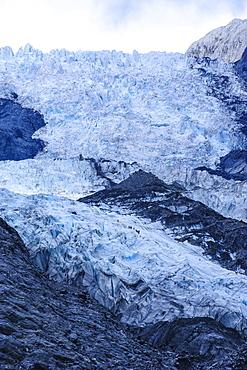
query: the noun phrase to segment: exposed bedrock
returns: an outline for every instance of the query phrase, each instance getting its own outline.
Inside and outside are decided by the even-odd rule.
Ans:
[[[229,91],[229,78],[226,76],[218,76],[211,74],[204,74],[206,83],[209,88],[209,94],[212,95],[223,102],[231,109],[236,112],[236,122],[239,126],[239,130],[242,134],[247,135],[247,124],[246,103],[231,95]],[[247,180],[247,158],[246,143],[244,142],[239,146],[243,149],[236,149],[231,151],[226,155],[220,158],[218,163],[215,169],[204,166],[196,168],[199,170],[206,170],[211,174],[220,176],[228,180],[232,179],[238,181],[242,181]],[[247,80],[247,49],[246,47],[241,59],[234,63],[234,68],[238,76],[243,80],[245,85]],[[197,62],[200,62],[199,58]]]
[[[245,273],[247,272],[247,224],[243,222],[225,217],[206,206],[200,202],[192,200],[183,195],[183,190],[178,184],[168,185],[152,174],[140,170],[133,174],[126,180],[115,186],[110,190],[104,190],[87,197],[78,200],[82,202],[95,204],[106,203],[109,205],[115,205],[126,208],[140,216],[148,218],[154,221],[161,221],[165,229],[170,231],[175,239],[182,242],[188,241],[189,243],[203,247],[205,253],[217,261],[224,267],[236,271],[240,270]]]
[[[168,356],[164,350],[163,354],[147,345],[139,343],[137,339],[127,330],[106,310],[90,299],[85,291],[66,284],[58,283],[51,281],[35,267],[30,259],[26,248],[16,231],[0,219],[0,291],[1,295],[0,316],[0,370],[21,370],[55,370],[59,369],[72,370],[145,369],[177,369],[173,365],[175,361],[175,354]]]
[[[222,26],[213,30],[197,41],[193,42],[192,44],[186,52],[185,54],[200,57],[209,57],[214,59],[216,58],[228,63],[238,61],[241,57],[243,52],[247,45],[246,28],[247,30],[247,19],[243,20],[235,18],[230,23],[225,26]]]
[[[234,67],[238,75],[246,82],[247,82],[247,49],[246,47],[242,55],[241,59],[234,63]]]
[[[230,152],[225,156],[220,158],[220,161],[215,170],[204,166],[196,168],[196,170],[207,171],[211,174],[221,176],[227,180],[234,179],[232,180],[242,181],[247,180],[247,150],[234,150]]]
[[[243,349],[245,342],[244,338],[236,331],[227,329],[222,325],[209,318],[194,318],[192,319],[177,319],[170,323],[162,322],[147,326],[137,330],[139,338],[147,342],[156,348],[170,350],[180,354],[180,357],[176,363],[180,369],[196,370],[201,368],[201,366],[207,364],[208,369],[245,369],[246,361],[246,349]],[[242,346],[242,353],[238,352]]]
[[[212,69],[212,71],[207,71],[207,66],[213,66],[219,62],[206,57],[204,58],[195,58],[193,67],[197,68],[201,75],[207,88],[207,94],[217,99],[233,114],[235,122],[235,132],[230,134],[233,138],[235,136],[237,140],[233,143],[232,148],[229,153],[217,159],[217,164],[215,168],[204,166],[199,166],[195,169],[206,171],[211,174],[219,176],[229,180],[243,181],[247,179],[246,145],[247,125],[247,113],[246,99],[236,90],[234,91],[233,85],[230,81],[229,75],[226,73],[219,75]],[[247,59],[247,52],[245,51],[242,58],[232,66],[240,78],[239,81],[246,81]],[[224,137],[223,132],[219,132],[219,141],[223,140]]]
[[[81,155],[79,155],[79,160],[88,164],[92,169],[94,177],[103,181],[104,188],[110,188],[120,182],[127,178],[130,174],[136,171],[140,167],[137,162],[128,163],[123,161],[110,160],[102,158],[96,159],[92,157],[88,158],[85,158]]]
[[[0,99],[0,100],[0,160],[14,160],[16,161],[36,157],[34,156],[44,148],[44,142],[39,139],[32,139],[33,133],[43,126],[46,126],[42,115],[36,111],[28,108],[24,108],[18,103],[8,99]],[[17,97],[16,93],[13,97]]]

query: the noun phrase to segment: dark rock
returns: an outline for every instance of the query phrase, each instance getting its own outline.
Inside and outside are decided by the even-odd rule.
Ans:
[[[0,369],[24,370],[45,370],[72,369],[77,370],[140,369],[164,369],[162,363],[166,364],[170,370],[174,369],[175,355],[169,357],[148,345],[140,344],[133,334],[117,321],[112,314],[91,299],[81,288],[51,281],[33,265],[26,248],[17,232],[0,219],[0,273],[3,278],[0,282],[0,294],[1,298],[0,313]]]
[[[220,163],[219,166],[222,170],[231,174],[241,174],[245,176],[245,180],[247,177],[247,151],[243,150],[233,150],[225,156],[220,159]]]
[[[204,248],[206,254],[216,260],[224,267],[236,271],[240,268],[247,272],[247,224],[243,222],[227,218],[214,211],[200,202],[192,200],[183,195],[181,188],[175,184],[169,186],[152,174],[140,170],[132,175],[126,180],[115,186],[111,190],[107,189],[98,192],[92,195],[79,199],[79,201],[98,205],[105,203],[127,209],[137,215],[151,219],[153,221],[161,221],[165,228],[168,229],[175,239],[182,242],[187,241],[194,245],[198,245]]]
[[[243,150],[234,150],[230,152],[225,156],[220,158],[220,162],[215,170],[210,168],[204,167],[206,166],[196,168],[196,170],[206,171],[211,174],[220,176],[224,178],[229,180],[231,179],[241,181],[247,180],[247,151]],[[247,130],[247,125],[246,128]]]
[[[147,342],[156,348],[174,351],[179,354],[179,358],[177,362],[178,368],[185,369],[199,369],[203,364],[218,363],[224,359],[224,363],[233,368],[236,364],[236,358],[234,358],[239,349],[245,347],[245,340],[235,330],[229,329],[209,318],[194,318],[192,319],[178,319],[171,323],[165,322],[156,323],[155,325],[149,325],[143,329],[139,329],[139,338]]]
[[[35,157],[38,152],[42,151],[44,147],[44,141],[32,138],[33,133],[45,125],[43,117],[41,114],[28,108],[24,108],[18,103],[8,99],[0,99],[0,160],[21,160]],[[16,94],[14,98],[16,99]]]
[[[196,64],[202,66],[196,69],[201,73],[207,87],[207,94],[221,101],[227,109],[236,112],[235,121],[240,136],[241,134],[247,135],[247,111],[246,100],[232,94],[232,86],[230,82],[229,77],[224,75],[220,76],[212,72],[206,72],[202,67],[210,65],[216,61],[212,61],[208,63],[207,58],[195,58]],[[246,151],[244,146],[239,150],[232,150],[225,156],[219,159],[220,161],[219,165],[214,169],[204,166],[199,166],[196,170],[206,171],[211,174],[222,177],[228,180],[243,181],[247,180]],[[242,79],[244,87],[247,88],[247,49],[246,47],[241,59],[233,64],[236,74]]]
[[[0,333],[5,335],[9,335],[16,331],[16,330],[12,325],[8,325],[10,324],[2,321],[0,323]]]
[[[246,48],[243,53],[241,59],[234,63],[234,67],[238,75],[246,82],[247,82],[247,48]]]
[[[98,176],[106,180],[107,180],[107,184],[110,189],[115,183],[107,176],[106,175],[103,170],[101,164],[102,160],[97,161],[96,159],[92,158],[83,158],[80,154],[79,158],[80,160],[84,160],[90,162],[90,163],[95,170],[97,176]]]
[[[227,328],[210,318],[198,318],[186,319],[178,319],[172,322],[162,322],[147,326],[139,331],[139,336],[142,340],[147,341],[155,347],[160,348],[168,348],[171,350],[179,350],[179,353],[189,353],[194,355],[221,356],[223,351],[227,352],[238,349],[238,347],[246,343],[239,333],[232,329]],[[212,336],[208,336],[209,332]]]
[[[118,182],[127,177],[131,173],[138,169],[139,165],[135,162],[129,163],[122,161],[110,160],[102,158],[97,159],[93,158],[86,158],[79,154],[79,160],[89,163],[92,168],[95,172],[95,175],[103,180],[105,188],[112,188]]]

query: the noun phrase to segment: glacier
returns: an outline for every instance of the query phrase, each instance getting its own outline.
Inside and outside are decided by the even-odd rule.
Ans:
[[[50,279],[32,263],[27,249],[17,232],[0,218],[0,264],[1,268],[0,277],[1,302],[0,309],[0,363],[2,369],[55,370],[59,369],[84,370],[96,370],[123,369],[138,370],[143,368],[161,370],[166,369],[175,370],[190,366],[190,370],[207,369],[233,368],[237,364],[242,365],[245,361],[245,340],[237,331],[228,328],[209,318],[178,319],[171,323],[162,322],[139,329],[130,330],[112,314],[89,296],[81,285],[77,287],[65,282],[58,282]]]
[[[160,321],[171,321],[176,318],[211,317],[229,327],[244,330],[247,324],[247,277],[242,274],[223,268],[203,254],[203,248],[186,243],[178,243],[166,233],[159,222],[152,222],[127,213],[109,209],[109,206],[99,207],[84,204],[65,198],[60,198],[49,195],[37,195],[27,196],[13,193],[3,189],[0,194],[1,198],[1,216],[18,231],[36,264],[51,278],[60,281],[68,281],[79,286],[86,287],[91,296],[95,298],[103,305],[111,309],[123,322],[137,326]]]
[[[105,177],[99,176],[94,164],[105,160],[103,171],[111,181],[120,182],[138,169],[152,172],[167,182],[180,181],[190,192],[193,199],[200,200],[226,216],[246,220],[246,182],[240,182],[219,180],[217,175],[201,173],[194,169],[201,167],[214,168],[220,162],[220,158],[235,150],[245,150],[246,135],[241,131],[242,125],[239,121],[245,111],[246,95],[242,80],[232,65],[216,60],[211,61],[204,58],[188,58],[184,55],[158,52],[127,54],[115,51],[89,52],[69,52],[65,50],[54,50],[46,54],[27,45],[14,54],[9,47],[0,49],[0,98],[10,99],[15,93],[18,97],[16,101],[20,106],[40,112],[47,124],[33,134],[33,139],[41,140],[46,143],[45,149],[33,159],[28,159],[18,164],[12,161],[0,162],[0,170],[4,175],[0,180],[0,186],[8,189],[26,194],[45,193],[67,196],[74,199],[104,188],[110,182]],[[236,189],[241,190],[242,196],[240,201]]]
[[[186,156],[188,167],[206,164],[213,164],[215,160],[237,145],[242,136],[230,131],[236,129],[234,122],[234,113],[226,108],[217,98],[209,95],[207,86],[204,82],[200,71],[201,65],[193,65],[184,55],[160,53],[138,54],[131,55],[113,52],[89,52],[73,53],[53,52],[43,55],[37,51],[24,49],[9,61],[1,60],[0,78],[3,98],[11,92],[18,94],[18,102],[42,113],[47,124],[34,135],[47,142],[46,152],[49,157],[62,158],[69,158],[80,154],[84,157],[103,158],[112,160],[116,158],[128,162],[136,161],[144,166],[151,162],[160,168],[163,163],[183,163]],[[231,94],[245,95],[240,83],[228,65],[218,62],[208,66],[208,71],[231,77]],[[199,158],[204,158],[203,164],[193,156],[196,150]]]
[[[15,54],[7,47],[0,49],[0,99],[10,105],[38,114],[42,122],[32,135],[33,142],[42,143],[35,157],[7,158],[0,162],[0,216],[19,233],[28,250],[32,260],[48,279],[81,287],[102,305],[111,310],[122,323],[135,327],[146,327],[176,320],[211,319],[227,328],[246,333],[247,320],[247,283],[245,260],[238,262],[244,251],[228,249],[222,234],[212,235],[210,221],[217,222],[211,216],[216,211],[221,214],[222,225],[231,223],[237,229],[229,236],[235,241],[241,239],[241,249],[246,248],[247,190],[245,174],[246,132],[246,95],[245,82],[235,65],[207,58],[195,58],[176,53],[154,52],[142,54],[135,51],[131,54],[113,51],[90,52],[54,50],[46,54],[27,45]],[[138,189],[132,184],[131,206],[120,202],[120,198],[94,200],[102,194],[112,194],[139,173],[150,173],[164,182],[165,191],[153,190],[137,196]],[[200,219],[188,226],[187,222],[193,204],[213,208],[206,224]],[[169,225],[165,216],[161,218],[159,212],[170,217],[173,223]],[[209,253],[212,246],[221,246],[217,252]],[[157,207],[157,217],[150,217],[150,212]],[[227,255],[227,263],[222,263],[222,255]],[[121,197],[129,197],[125,188]]]

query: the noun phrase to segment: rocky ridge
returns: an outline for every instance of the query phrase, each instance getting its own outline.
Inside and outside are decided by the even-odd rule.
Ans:
[[[0,99],[0,161],[7,160],[17,161],[29,158],[33,158],[44,149],[45,143],[41,140],[32,138],[33,133],[45,125],[42,115],[38,112],[28,108],[24,108],[17,102],[18,96],[16,93],[12,93],[11,98],[13,99]]]
[[[109,206],[116,206],[119,208],[129,209],[137,215],[143,218],[149,218],[153,222],[160,221],[164,227],[165,230],[177,240],[181,242],[188,242],[202,247],[208,255],[225,267],[236,271],[240,270],[247,274],[246,254],[247,246],[247,223],[227,218],[214,211],[200,202],[189,199],[186,195],[186,190],[176,183],[169,185],[165,183],[157,177],[152,174],[140,170],[133,174],[127,179],[109,189],[103,190],[90,196],[79,199],[80,202],[95,204],[99,206],[105,203]]]
[[[193,42],[186,52],[186,56],[203,57],[208,57],[212,59],[218,59],[223,61],[227,63],[232,63],[237,61],[241,58],[244,51],[247,46],[247,20],[233,19],[230,23],[226,25],[213,30],[208,33],[203,37],[197,41]]]

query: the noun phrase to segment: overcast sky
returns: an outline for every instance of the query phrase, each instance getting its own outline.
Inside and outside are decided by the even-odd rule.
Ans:
[[[185,52],[192,42],[200,38],[213,29],[228,23],[234,18],[247,19],[247,0],[0,0],[0,47],[8,45],[15,51],[28,43],[46,53],[52,49],[83,50],[120,50],[131,53],[135,50],[142,52],[154,51]]]

